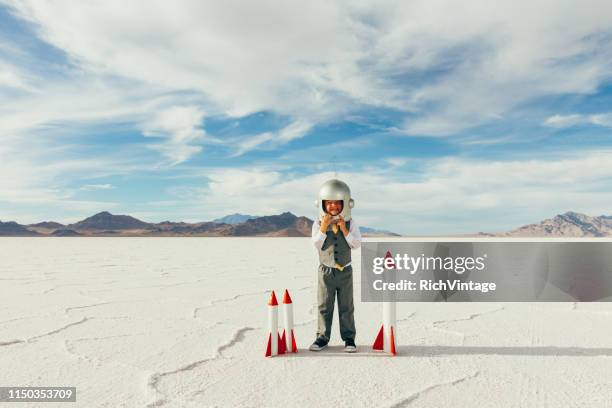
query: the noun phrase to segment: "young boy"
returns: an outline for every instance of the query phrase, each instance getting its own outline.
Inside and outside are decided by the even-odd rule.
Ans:
[[[356,352],[353,294],[353,285],[351,259],[351,250],[360,247],[361,239],[359,228],[356,223],[351,217],[351,208],[355,205],[348,186],[340,180],[332,179],[324,183],[321,187],[317,204],[319,211],[319,220],[313,223],[312,234],[312,240],[318,251],[320,264],[318,270],[318,327],[316,340],[309,348],[313,351],[319,351],[326,347],[330,338],[335,299],[337,294],[341,338],[345,343],[345,352]]]

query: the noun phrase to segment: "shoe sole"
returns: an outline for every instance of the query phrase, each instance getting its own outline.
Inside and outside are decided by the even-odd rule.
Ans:
[[[320,347],[316,347],[310,346],[309,349],[311,351],[320,351],[327,347],[327,345]]]
[[[344,352],[349,353],[356,353],[357,351],[357,349],[355,348],[346,348],[345,347]]]

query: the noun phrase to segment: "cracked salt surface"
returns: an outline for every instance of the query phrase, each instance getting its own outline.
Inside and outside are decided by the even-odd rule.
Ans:
[[[317,354],[304,349],[314,340],[316,320],[316,257],[308,239],[122,238],[64,238],[60,239],[0,238],[0,283],[2,290],[0,317],[0,384],[78,387],[76,407],[329,406],[429,407],[434,406],[473,407],[556,407],[561,406],[604,407],[612,400],[612,304],[531,303],[502,303],[460,304],[404,303],[397,305],[399,355],[391,359],[368,348],[380,327],[380,304],[359,302],[359,275],[355,275],[357,341],[360,353],[352,355],[343,354],[335,318],[331,347]],[[264,359],[268,290],[275,289],[279,296],[286,287],[292,292],[299,354]],[[355,253],[355,270],[359,270],[359,253]]]

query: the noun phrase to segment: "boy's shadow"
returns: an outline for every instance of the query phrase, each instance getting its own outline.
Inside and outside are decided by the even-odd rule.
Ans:
[[[599,356],[612,356],[612,348],[559,347],[555,346],[519,346],[515,347],[499,346],[437,346],[415,345],[413,346],[398,346],[396,357],[410,357],[414,358],[425,357],[438,357],[452,355],[481,355],[504,356],[584,356],[588,357]],[[314,352],[307,349],[299,349],[297,353],[289,354],[285,356],[298,358],[333,357],[390,357],[386,353],[372,350],[371,346],[358,346],[356,354],[344,352],[344,345],[333,345],[320,351]]]

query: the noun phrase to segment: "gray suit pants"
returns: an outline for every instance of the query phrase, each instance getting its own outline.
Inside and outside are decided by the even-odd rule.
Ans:
[[[341,271],[338,269],[320,265],[318,271],[318,325],[317,336],[324,336],[328,339],[330,338],[333,316],[334,306],[336,295],[338,299],[338,309],[341,337],[343,341],[350,339],[355,339],[356,330],[354,320],[353,285],[353,273],[352,266],[348,266]]]

